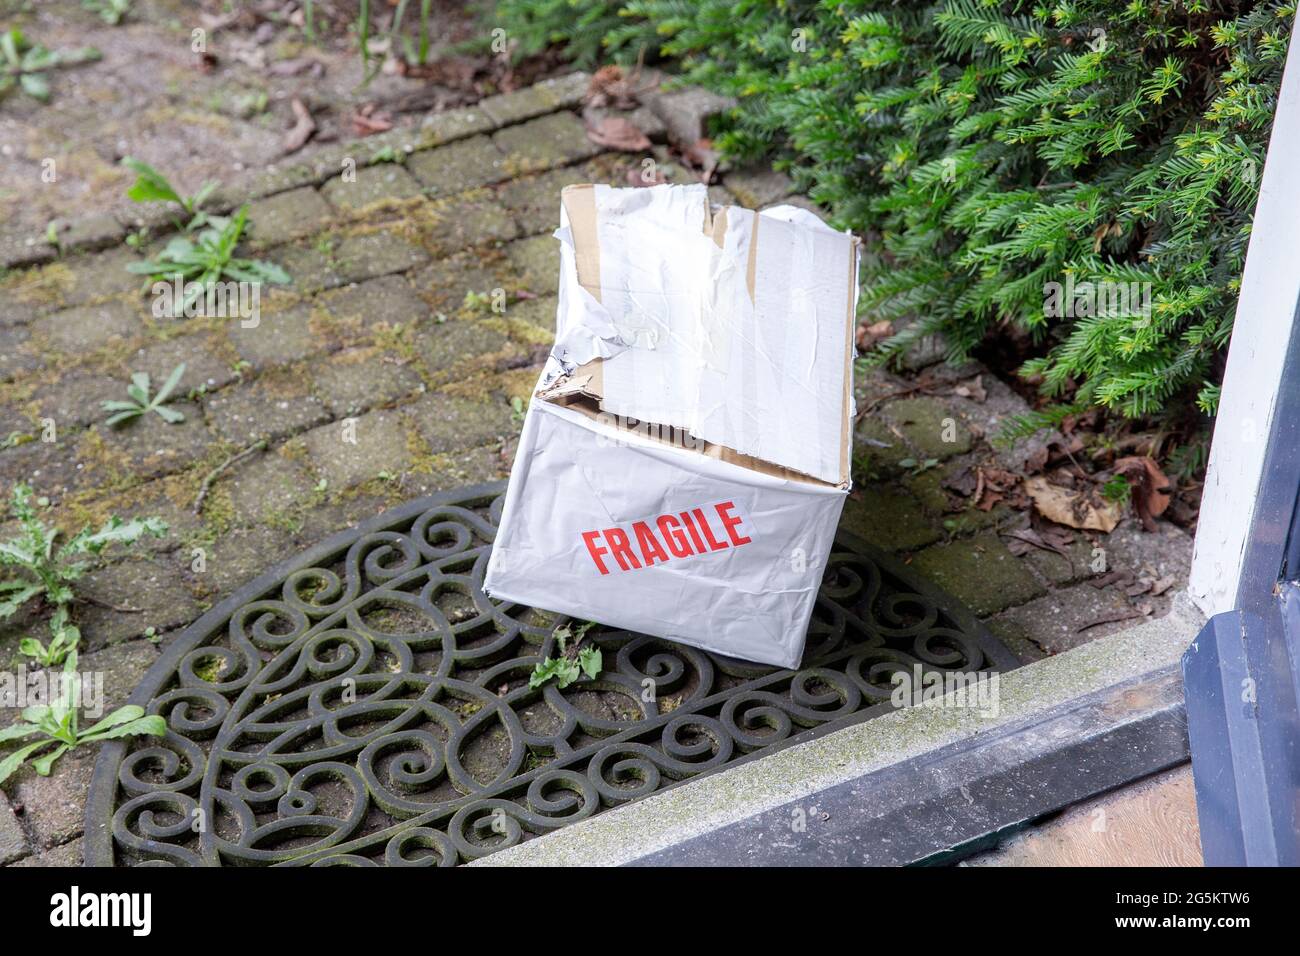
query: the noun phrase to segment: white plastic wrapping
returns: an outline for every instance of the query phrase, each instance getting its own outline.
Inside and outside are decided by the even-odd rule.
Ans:
[[[782,207],[759,214],[734,207],[711,209],[703,186],[619,190],[598,186],[566,188],[560,220],[561,270],[556,344],[527,416],[485,582],[492,596],[672,639],[743,659],[785,666],[796,666],[849,481],[852,333],[856,291],[856,243],[800,208]]]
[[[487,570],[485,589],[498,598],[654,635],[744,659],[788,667],[796,666],[845,496],[838,488],[776,478],[608,426],[581,413],[536,400],[527,416],[513,468],[502,519]],[[621,568],[606,531],[621,529],[638,567]],[[655,543],[637,541],[636,522],[644,522]],[[724,519],[740,521],[728,528],[717,506],[729,504]],[[677,520],[658,524],[663,515]]]

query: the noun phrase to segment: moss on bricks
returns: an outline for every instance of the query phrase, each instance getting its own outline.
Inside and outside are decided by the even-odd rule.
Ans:
[[[328,234],[322,234],[305,241],[279,247],[266,254],[265,258],[280,266],[287,272],[291,279],[288,289],[300,294],[310,294],[341,285],[346,281],[337,260],[337,248],[342,239]]]
[[[418,149],[439,145],[489,131],[496,125],[492,119],[480,109],[473,107],[465,109],[430,114],[422,120],[418,133]]]
[[[549,235],[541,235],[510,243],[504,249],[511,272],[519,289],[538,295],[555,295],[558,291],[559,257],[559,243]]]
[[[74,273],[65,262],[56,262],[40,267],[13,273],[0,282],[0,296],[4,299],[3,314],[0,320],[4,325],[27,321],[34,316],[66,304],[66,297],[75,285]]]
[[[494,329],[482,322],[463,320],[454,320],[422,328],[413,335],[413,346],[434,380],[445,380],[447,376],[438,374],[456,369],[468,360],[497,353],[508,345],[508,338],[501,330]]]
[[[492,137],[496,145],[507,157],[506,168],[511,175],[542,170],[590,158],[601,150],[588,139],[584,125],[573,113],[559,112],[500,130]]]
[[[146,326],[138,315],[142,311],[118,299],[95,305],[80,306],[47,315],[34,323],[33,330],[58,351],[83,353],[108,345],[116,341],[132,339],[142,335]]]
[[[532,86],[510,92],[487,97],[478,103],[478,108],[486,114],[499,126],[516,123],[549,113],[556,108],[556,101],[546,88]]]
[[[208,429],[201,408],[194,403],[183,402],[169,402],[169,407],[185,416],[184,420],[175,424],[167,424],[159,417],[150,413],[114,428],[100,427],[105,444],[118,451],[129,460],[132,473],[144,477],[154,477],[184,469],[195,459],[201,457],[217,439]]]
[[[480,135],[439,148],[414,154],[407,163],[408,169],[427,190],[429,195],[437,197],[452,195],[471,189],[499,182],[505,178],[504,158],[489,137]]]
[[[74,370],[36,389],[29,400],[35,420],[48,419],[53,421],[57,429],[69,429],[74,427],[85,426],[108,417],[101,407],[101,402],[107,400],[121,400],[126,398],[127,380],[84,370]]]
[[[420,238],[426,248],[437,254],[453,254],[469,248],[508,241],[518,236],[518,228],[514,220],[501,206],[494,195],[486,191],[476,191],[435,203],[436,219],[431,223],[420,223]]]
[[[154,343],[134,351],[119,370],[124,376],[136,371],[146,372],[157,382],[163,382],[175,367],[183,362],[187,365],[178,388],[178,394],[186,394],[195,389],[215,390],[229,384],[235,377],[225,353],[227,346],[221,333],[200,333],[185,335]]]
[[[941,400],[926,397],[896,400],[885,405],[881,411],[882,415],[895,424],[923,459],[943,459],[969,451],[972,446],[972,436],[964,420],[956,413],[948,409]]]
[[[845,503],[841,523],[843,527],[860,535],[877,546],[890,551],[911,551],[939,541],[941,535],[934,520],[928,516],[915,497],[893,488],[877,485],[868,485],[853,492]]]
[[[885,479],[902,474],[906,469],[899,463],[914,457],[914,453],[900,435],[878,418],[868,417],[856,427],[853,451],[853,473],[855,482],[867,482]]]
[[[972,538],[960,539],[927,548],[914,556],[912,567],[983,617],[1013,606],[1025,603],[1042,595],[1046,589],[1034,576],[1027,565],[1013,555],[995,534],[982,534]]]
[[[452,452],[460,449],[485,446],[517,433],[519,427],[512,422],[512,408],[501,400],[479,401],[434,393],[422,398],[403,409],[406,416],[415,426],[433,454]]]
[[[559,226],[560,191],[568,185],[598,181],[592,170],[585,164],[579,166],[562,168],[531,176],[515,179],[502,186],[499,193],[501,202],[517,220],[523,235],[550,234]]]
[[[329,483],[331,491],[338,491],[356,486],[379,476],[381,472],[399,474],[411,465],[404,425],[398,411],[372,411],[357,418],[332,423],[312,430],[303,436],[313,469]]]
[[[328,362],[317,364],[311,371],[316,393],[336,418],[360,413],[372,407],[384,405],[411,393],[423,386],[423,379],[407,360],[392,352],[351,350],[340,355]]]
[[[207,400],[207,409],[209,420],[222,438],[241,448],[263,438],[276,441],[329,420],[330,416],[323,403],[310,391],[308,378],[304,371],[286,367],[264,376],[254,382],[228,387]]]
[[[431,467],[428,472],[420,472],[403,475],[400,488],[405,497],[429,494],[439,491],[497,480],[505,476],[508,469],[508,460],[503,459],[499,446],[492,445],[433,456]]]
[[[228,335],[240,358],[256,370],[306,358],[329,347],[330,341],[312,326],[312,306],[308,303],[298,303],[287,309],[269,314],[261,314],[255,326],[235,321],[230,322]]]
[[[123,246],[99,253],[67,260],[69,283],[62,291],[63,302],[68,305],[80,305],[101,301],[110,297],[138,293],[144,285],[144,277],[127,271],[128,264],[140,261],[140,255]]]
[[[285,518],[304,506],[310,499],[314,483],[307,472],[300,464],[273,452],[264,452],[226,472],[215,485],[229,494],[235,521],[242,525],[271,522],[284,527],[290,523]]]
[[[490,294],[492,289],[500,287],[509,289],[499,274],[500,264],[504,260],[500,252],[491,249],[488,254],[462,253],[438,260],[412,274],[411,280],[416,291],[428,304],[433,312],[449,316],[461,309],[468,293]]]
[[[421,195],[421,186],[403,166],[389,163],[357,169],[355,181],[345,180],[342,175],[333,177],[321,187],[321,191],[332,206],[345,213],[356,213],[377,203],[412,199]]]
[[[17,328],[0,328],[0,382],[10,381],[41,366],[40,359],[29,349],[30,331],[24,327]]]
[[[267,247],[317,232],[330,220],[333,214],[331,208],[314,188],[304,187],[284,192],[253,202],[249,210],[249,237],[256,247]]]
[[[401,276],[384,276],[329,292],[317,299],[317,308],[324,310],[340,330],[349,331],[354,335],[361,330],[369,330],[380,324],[409,326],[415,324],[428,315],[428,307],[416,293],[411,283]]]
[[[345,281],[357,282],[367,279],[404,271],[423,265],[429,261],[429,255],[419,246],[396,235],[379,232],[366,235],[351,236],[341,239],[332,257],[338,274]]]

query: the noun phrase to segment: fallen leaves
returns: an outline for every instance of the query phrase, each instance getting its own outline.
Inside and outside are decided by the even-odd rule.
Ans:
[[[350,117],[353,128],[358,136],[363,137],[391,130],[393,125],[391,115],[379,109],[378,104],[371,102],[365,104]]]
[[[295,97],[290,104],[295,116],[295,124],[286,134],[283,140],[283,149],[286,154],[292,153],[302,148],[316,131],[317,126],[310,112],[301,99]]]
[[[590,80],[586,97],[586,106],[600,108],[606,107],[623,110],[633,109],[639,104],[639,94],[645,90],[639,87],[640,73],[639,67],[630,74],[625,74],[621,67],[616,65],[608,65],[596,70]]]
[[[953,390],[953,394],[962,398],[966,398],[981,404],[987,400],[987,393],[983,383],[982,375],[977,375],[970,379],[959,383]]]
[[[1047,519],[1072,528],[1110,533],[1122,518],[1122,509],[1118,503],[1106,500],[1091,491],[1074,490],[1053,484],[1041,475],[1025,479],[1024,488],[1032,501],[1036,511]]]
[[[1171,483],[1152,458],[1133,456],[1116,461],[1114,468],[1116,474],[1123,475],[1129,483],[1134,508],[1146,531],[1153,533],[1156,529],[1155,518],[1160,516],[1169,506],[1173,489]]]
[[[1028,507],[1028,500],[1019,489],[1020,476],[1005,469],[991,465],[980,465],[966,468],[947,478],[942,483],[943,487],[969,499],[978,510],[987,512],[1004,501],[1019,510]]]
[[[1075,537],[1073,533],[1061,527],[1044,523],[1041,527],[1032,527],[1004,532],[1003,537],[1008,538],[1008,548],[1013,555],[1020,556],[1026,554],[1035,549],[1053,552],[1063,557],[1073,568],[1073,560],[1067,547],[1074,542]]]
[[[651,143],[649,139],[638,127],[625,117],[611,115],[603,118],[586,129],[588,139],[595,144],[610,149],[626,152],[643,152],[650,149]]]
[[[879,342],[893,335],[894,329],[892,321],[888,320],[883,320],[873,323],[861,322],[856,330],[856,344],[858,351],[863,352],[869,351]]]

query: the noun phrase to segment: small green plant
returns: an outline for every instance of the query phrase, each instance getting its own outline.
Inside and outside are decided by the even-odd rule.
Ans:
[[[582,642],[589,630],[596,625],[591,622],[585,622],[575,629],[566,625],[556,630],[555,635],[561,653],[558,658],[549,658],[537,664],[529,679],[529,687],[535,689],[542,686],[553,678],[560,689],[566,688],[584,674],[590,679],[597,678],[603,666],[602,651],[592,643],[582,647]]]
[[[165,405],[184,373],[187,364],[181,362],[171,373],[153,397],[149,396],[151,380],[147,373],[137,372],[132,375],[132,381],[127,390],[129,400],[105,400],[101,402],[104,412],[114,412],[105,424],[112,427],[145,415],[150,411],[155,411],[167,424],[175,424],[184,420],[184,414]]]
[[[0,731],[0,743],[35,737],[41,738],[22,746],[0,761],[0,784],[40,751],[46,751],[32,760],[33,769],[41,776],[49,776],[55,761],[65,753],[81,745],[105,740],[139,735],[164,736],[167,730],[165,719],[157,715],[146,715],[142,707],[134,705],[123,706],[84,730],[79,729],[77,705],[80,699],[80,677],[76,671],[77,655],[75,651],[69,652],[64,662],[60,692],[54,695],[51,704],[31,706],[23,710],[21,721]]]
[[[928,458],[920,461],[914,458],[909,457],[898,460],[898,465],[903,468],[908,469],[911,476],[917,476],[938,466],[940,460],[932,458]]]
[[[67,51],[53,51],[27,40],[21,31],[16,27],[0,33],[0,98],[16,87],[39,101],[48,101],[51,93],[47,71],[68,66],[73,66],[99,59],[101,54],[91,46]]]
[[[50,620],[51,639],[48,646],[35,638],[27,637],[20,640],[19,647],[20,654],[33,660],[43,667],[55,666],[65,659],[69,653],[74,653],[80,641],[80,630],[71,623],[67,604],[57,606]]]
[[[131,7],[131,0],[83,0],[83,7],[92,12],[97,13],[106,24],[116,26],[124,19]]]
[[[211,216],[200,209],[219,185],[214,181],[205,182],[195,194],[187,196],[179,192],[161,172],[146,163],[128,156],[121,159],[121,165],[136,173],[137,179],[127,192],[128,198],[137,203],[160,202],[176,203],[189,218],[183,229],[190,231],[209,225],[219,229],[228,223],[227,217]]]
[[[1119,504],[1123,504],[1129,501],[1131,494],[1131,487],[1129,482],[1123,474],[1116,474],[1109,478],[1102,486],[1101,493],[1106,500]]]
[[[30,486],[19,481],[14,488],[10,510],[23,530],[18,537],[0,543],[0,567],[15,568],[25,573],[26,577],[0,581],[0,620],[10,617],[28,600],[41,596],[57,607],[73,601],[72,583],[84,575],[87,566],[77,559],[87,556],[98,556],[112,544],[132,545],[146,534],[159,538],[167,532],[167,524],[154,517],[126,521],[112,516],[96,533],[85,527],[57,549],[58,529],[43,524],[36,512],[36,506],[46,504],[45,499],[36,499]]]
[[[520,396],[513,396],[510,401],[512,412],[512,423],[519,424],[523,422],[526,414],[526,406],[523,400]]]
[[[64,225],[61,220],[55,219],[47,223],[46,234],[46,242],[55,249],[56,255],[62,255],[63,252],[61,240],[59,235]]]
[[[405,152],[390,145],[391,146],[385,146],[375,151],[370,158],[370,164],[374,165],[387,163],[392,164],[404,164],[407,157]]]
[[[177,236],[170,240],[157,259],[128,263],[127,271],[148,276],[150,282],[169,281],[180,277],[187,284],[180,310],[186,309],[224,277],[240,282],[287,284],[291,278],[280,267],[270,262],[234,257],[234,251],[246,225],[247,205],[239,209],[237,214],[222,225],[204,229],[193,239],[188,236]]]
[[[476,313],[489,313],[492,309],[492,297],[490,293],[486,292],[479,292],[472,290],[466,292],[463,300],[462,307],[467,310]]]

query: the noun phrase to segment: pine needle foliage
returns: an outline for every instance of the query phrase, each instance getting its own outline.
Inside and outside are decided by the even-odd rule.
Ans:
[[[1100,405],[1134,417],[1195,405],[1213,414],[1295,8],[1295,0],[963,0],[900,4],[890,0],[502,0],[493,14],[526,53],[557,43],[580,64],[670,58],[688,80],[740,98],[716,141],[733,159],[773,159],[841,225],[869,238],[873,252],[865,264],[862,306],[872,319],[895,318],[901,331],[881,344],[876,359],[887,360],[924,335],[941,331],[955,360],[1013,327],[1030,334],[1038,353],[1020,369],[1051,399],[1076,406]],[[1119,286],[1144,290],[1147,308],[1046,307],[1049,282],[1076,291]]]

